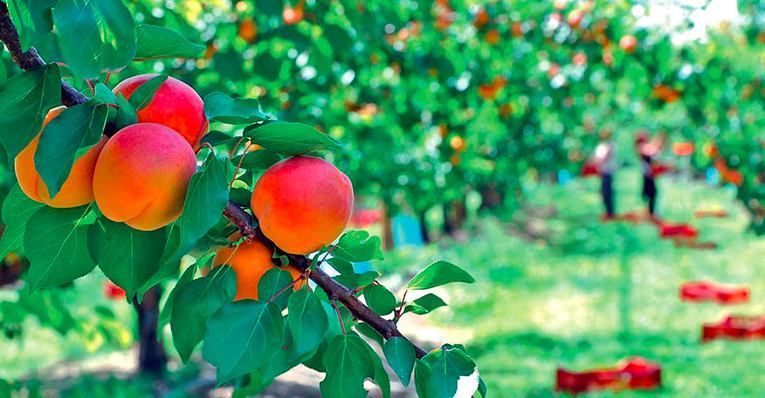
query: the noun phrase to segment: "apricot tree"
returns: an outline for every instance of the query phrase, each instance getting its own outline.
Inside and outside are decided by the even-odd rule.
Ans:
[[[404,314],[424,315],[446,303],[431,293],[415,300],[398,299],[378,281],[378,272],[356,273],[352,263],[382,258],[379,239],[363,231],[344,231],[353,207],[353,190],[349,178],[329,162],[315,156],[331,151],[342,151],[343,144],[308,125],[281,121],[262,111],[257,101],[214,92],[201,99],[193,88],[167,75],[140,75],[123,80],[111,91],[107,86],[110,75],[134,62],[170,58],[195,59],[204,49],[172,30],[148,24],[136,24],[129,10],[118,0],[87,2],[64,0],[49,2],[0,2],[0,38],[20,69],[0,92],[0,141],[14,166],[20,184],[12,189],[2,206],[6,228],[0,239],[0,253],[21,252],[30,260],[22,295],[69,283],[98,268],[132,300],[141,301],[150,288],[178,276],[159,317],[160,326],[169,322],[174,344],[185,363],[201,342],[203,358],[217,368],[217,384],[234,383],[237,397],[258,393],[276,377],[301,363],[326,374],[320,386],[324,397],[365,397],[364,380],[372,379],[388,397],[391,382],[380,357],[368,341],[378,344],[388,364],[405,385],[413,378],[420,397],[455,397],[460,379],[460,396],[487,392],[463,346],[446,344],[429,352],[404,337],[395,326]],[[473,283],[473,277],[451,263],[440,261],[426,267],[406,284],[406,290],[424,290],[454,282]],[[63,62],[46,64],[33,46],[40,44],[53,48]],[[206,134],[210,124],[234,126],[229,134]],[[332,267],[339,275],[331,278],[323,268]]]

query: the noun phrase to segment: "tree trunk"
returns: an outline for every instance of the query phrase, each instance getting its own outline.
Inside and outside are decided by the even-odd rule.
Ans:
[[[467,212],[466,206],[464,200],[453,199],[443,205],[444,221],[443,229],[445,233],[451,235],[462,226],[466,218]]]
[[[390,251],[395,247],[394,242],[392,226],[392,221],[390,217],[388,208],[386,204],[383,204],[382,227],[382,243],[384,251]]]
[[[422,210],[419,214],[419,219],[420,229],[424,245],[425,244],[427,244],[431,242],[427,226],[426,217],[426,211]]]
[[[166,371],[167,357],[162,343],[157,337],[157,333],[159,310],[159,304],[162,293],[161,286],[154,286],[145,293],[143,300],[139,305],[135,298],[133,304],[137,312],[140,342],[139,343],[139,353],[138,370],[140,374],[162,375]]]
[[[503,194],[498,191],[496,183],[492,182],[482,188],[480,192],[482,200],[480,208],[481,212],[495,208],[499,206],[503,203],[504,199]]]

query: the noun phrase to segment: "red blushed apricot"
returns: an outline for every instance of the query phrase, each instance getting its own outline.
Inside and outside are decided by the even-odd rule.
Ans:
[[[50,198],[49,191],[36,169],[34,162],[34,155],[39,144],[40,132],[15,158],[15,172],[21,189],[30,199],[58,208],[67,208],[80,206],[92,202],[94,198],[92,184],[94,170],[97,159],[107,139],[105,136],[100,142],[75,161],[68,177],[54,198]],[[58,116],[66,107],[60,106],[49,111],[43,123],[43,130],[49,121]]]
[[[149,105],[142,109],[137,111],[137,118],[139,123],[156,123],[168,127],[182,135],[192,147],[196,147],[200,140],[208,131],[209,123],[204,114],[204,103],[200,96],[188,85],[172,77],[168,77],[158,90]],[[112,91],[116,94],[122,94],[127,100],[138,87],[147,81],[157,76],[156,74],[145,74],[129,78],[119,83]]]
[[[171,223],[181,214],[189,182],[197,167],[195,152],[182,137],[174,131],[162,125],[149,123],[140,123],[123,128],[107,141],[97,161],[93,178],[93,191],[96,203],[105,217],[117,222],[124,222],[137,230],[155,230]]]
[[[343,232],[351,217],[354,199],[352,185],[348,177],[330,163],[320,158],[299,156],[280,161],[267,170],[256,183],[251,202],[252,209],[259,222],[263,233],[285,252],[296,254],[308,254],[332,242]]]
[[[258,300],[258,284],[262,276],[271,269],[278,268],[272,261],[272,251],[259,241],[248,241],[241,243],[237,248],[225,247],[219,249],[213,260],[213,267],[224,265],[231,266],[237,276],[237,288],[235,300],[248,299]],[[301,277],[301,272],[290,265],[281,269],[288,271],[292,276],[294,281]],[[294,290],[298,290],[305,285],[305,280],[294,284]]]

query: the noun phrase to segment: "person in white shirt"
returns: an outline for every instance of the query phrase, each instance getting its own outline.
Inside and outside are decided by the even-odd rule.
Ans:
[[[601,178],[601,193],[605,209],[604,219],[608,220],[615,218],[615,204],[613,184],[614,174],[616,170],[615,151],[614,145],[612,139],[612,131],[608,128],[604,128],[600,130],[600,143],[596,146],[595,151],[592,157],[592,161],[597,167],[598,173]]]

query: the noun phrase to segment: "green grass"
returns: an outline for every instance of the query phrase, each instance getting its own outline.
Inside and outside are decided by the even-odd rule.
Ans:
[[[718,242],[718,250],[705,251],[676,248],[671,242],[659,239],[656,227],[598,223],[597,218],[601,212],[597,179],[579,180],[564,186],[539,185],[530,195],[534,206],[555,206],[558,214],[545,220],[547,238],[530,242],[509,234],[506,222],[492,218],[473,219],[468,244],[443,242],[420,251],[393,255],[395,264],[422,264],[434,258],[446,258],[469,270],[477,279],[476,285],[450,287],[447,292],[452,310],[437,312],[433,320],[442,326],[472,329],[473,338],[468,344],[493,397],[534,397],[559,396],[552,388],[557,365],[578,370],[612,365],[623,358],[638,355],[661,362],[664,369],[664,388],[658,392],[620,393],[619,397],[747,397],[762,396],[765,344],[761,342],[729,342],[699,343],[702,323],[720,320],[726,313],[765,314],[765,273],[761,271],[765,240],[747,232],[747,215],[735,204],[733,191],[664,178],[660,183],[660,216],[671,221],[689,221],[701,230],[700,240]],[[711,304],[687,304],[678,300],[678,286],[684,281],[704,279],[738,285],[748,285],[752,290],[751,304],[725,308]],[[639,175],[631,169],[619,174],[618,211],[639,209]],[[693,211],[701,209],[726,209],[732,215],[725,219],[693,219]],[[526,221],[527,214],[515,212],[510,219]],[[593,393],[593,397],[608,397],[612,393]]]

